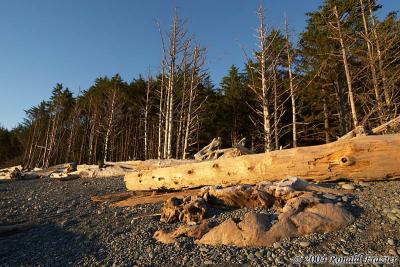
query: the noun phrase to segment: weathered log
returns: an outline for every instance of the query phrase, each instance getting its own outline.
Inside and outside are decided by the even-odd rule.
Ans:
[[[176,192],[163,193],[147,194],[151,192],[147,192],[143,195],[140,195],[139,192],[134,192],[139,196],[133,196],[117,201],[112,202],[111,206],[120,207],[126,207],[139,205],[144,204],[149,204],[160,203],[172,197],[184,197],[197,195],[200,191],[199,189],[194,189],[190,190],[187,190]]]
[[[302,147],[251,155],[246,155],[235,158],[221,159],[172,167],[130,173],[125,175],[125,182],[128,190],[146,190],[167,189],[180,190],[186,188],[194,188],[209,185],[217,185],[228,186],[238,184],[255,184],[262,181],[275,181],[290,176],[296,176],[305,180],[322,181],[333,181],[342,179],[366,181],[395,179],[400,177],[400,134],[395,135],[373,136],[363,136],[345,140],[340,140],[329,144],[306,147]]]

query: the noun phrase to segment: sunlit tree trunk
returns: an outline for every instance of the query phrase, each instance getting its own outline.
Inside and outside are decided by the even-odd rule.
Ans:
[[[261,80],[262,102],[263,118],[264,140],[264,147],[265,151],[271,151],[271,127],[270,122],[269,99],[269,89],[267,88],[266,65],[266,54],[267,50],[266,43],[266,31],[264,21],[264,10],[260,7],[258,11],[259,23],[259,30],[258,28],[260,47],[260,53],[259,57],[261,72]]]
[[[291,50],[288,31],[288,25],[286,19],[286,17],[284,17],[286,43],[287,57],[288,68],[289,80],[290,94],[292,109],[292,133],[293,147],[297,147],[297,139],[296,120],[296,99],[293,82],[292,67],[292,59]]]
[[[347,84],[348,88],[349,100],[351,108],[351,112],[353,121],[354,129],[358,126],[359,122],[358,121],[357,114],[354,97],[353,92],[352,84],[352,80],[348,62],[347,57],[348,57],[346,48],[344,42],[343,34],[342,34],[339,16],[338,11],[336,5],[335,5],[333,9],[336,20],[338,35],[341,47],[341,50],[343,61],[346,77]]]

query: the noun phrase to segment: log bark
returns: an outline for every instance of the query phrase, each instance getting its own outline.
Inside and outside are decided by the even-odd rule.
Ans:
[[[392,180],[400,177],[400,134],[395,135],[373,136],[361,136],[346,140],[341,140],[328,144],[316,146],[295,148],[252,155],[246,155],[235,158],[222,159],[178,166],[131,173],[125,175],[125,182],[128,190],[146,190],[165,189],[180,190],[186,188],[194,188],[209,185],[217,185],[228,186],[238,184],[255,184],[262,181],[274,181],[282,179],[288,176],[296,176],[305,180],[322,181],[333,181],[343,179],[366,181],[377,180]]]

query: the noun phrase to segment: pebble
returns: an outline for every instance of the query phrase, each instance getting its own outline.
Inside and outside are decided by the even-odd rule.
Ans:
[[[397,252],[393,249],[389,249],[388,253],[389,251],[389,255],[390,254],[394,256],[397,256]]]
[[[55,212],[58,214],[64,213],[66,210],[64,209],[59,209]]]
[[[250,260],[254,260],[255,258],[254,254],[251,253],[247,255],[247,259]]]
[[[274,248],[276,249],[281,247],[281,244],[279,242],[275,242],[273,245]]]
[[[323,196],[328,199],[333,200],[337,199],[336,198],[336,196],[331,194],[324,194]]]
[[[383,211],[383,213],[389,213],[392,211],[388,208],[384,208]]]
[[[259,258],[263,257],[262,256],[262,253],[260,251],[256,251],[258,252],[255,252],[255,256]]]
[[[303,241],[299,243],[300,246],[306,248],[304,247],[309,247],[310,246],[310,242],[308,241]]]
[[[348,201],[348,197],[347,196],[343,196],[342,199],[342,201],[347,203]]]
[[[400,214],[400,209],[396,208],[393,208],[391,211],[391,212],[396,214]]]
[[[365,225],[360,223],[356,223],[356,226],[361,229],[365,229]]]
[[[370,185],[368,183],[364,182],[359,182],[358,184],[363,187],[367,187]]]
[[[394,221],[398,220],[398,218],[392,213],[388,213],[387,216],[388,218]]]
[[[344,255],[350,255],[350,252],[346,251],[348,250],[343,249],[342,252]]]
[[[205,247],[201,247],[200,246],[199,251],[204,252],[208,252],[208,249]]]
[[[202,263],[205,265],[213,265],[214,264],[213,261],[209,260],[207,260]]]
[[[394,246],[393,245],[395,244],[393,239],[388,239],[387,241],[388,245]]]
[[[354,185],[350,184],[343,184],[342,187],[343,189],[348,190],[354,190],[355,189]]]

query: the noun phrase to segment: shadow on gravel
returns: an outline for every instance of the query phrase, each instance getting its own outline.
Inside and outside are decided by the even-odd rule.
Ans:
[[[43,225],[36,225],[29,230],[6,236],[0,236],[0,266],[7,266],[57,266],[76,265],[83,260],[85,256],[96,255],[102,257],[102,252],[106,250],[99,245],[96,239],[89,239],[83,235],[67,231],[54,224],[45,224]]]

